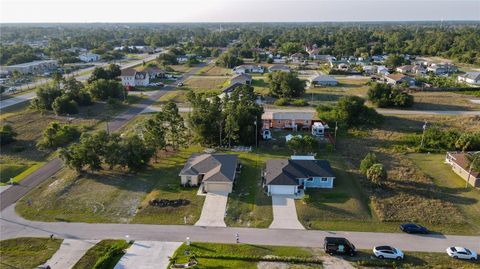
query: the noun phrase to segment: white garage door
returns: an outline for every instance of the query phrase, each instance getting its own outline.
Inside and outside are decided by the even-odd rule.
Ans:
[[[292,185],[271,185],[270,188],[270,193],[273,195],[292,195],[296,192],[295,191],[296,186]]]

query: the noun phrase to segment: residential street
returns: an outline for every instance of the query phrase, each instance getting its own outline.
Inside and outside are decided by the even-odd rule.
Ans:
[[[0,110],[20,103],[28,101],[32,99],[36,96],[36,93],[34,91],[23,94],[4,100],[0,100]],[[128,63],[120,64],[121,69],[125,69],[151,60],[155,59],[158,55],[158,53],[149,55],[144,58],[134,61]],[[18,89],[32,88],[43,84],[51,80],[49,79],[47,80],[42,80],[34,83],[30,83],[21,87],[18,87]],[[103,63],[90,68],[82,69],[75,72],[78,73],[94,69],[96,67],[109,65],[111,63]],[[78,81],[85,81],[91,74],[85,74],[87,75],[75,76]],[[64,75],[64,77],[68,77],[72,75]]]
[[[62,168],[63,164],[59,158],[55,158],[50,161],[26,177],[17,185],[12,186],[1,193],[0,198],[0,210],[2,210],[14,203],[29,191],[43,182],[52,176]],[[128,110],[113,118],[109,123],[109,131],[116,131],[154,102],[170,90],[174,88],[174,86],[167,86],[162,90],[156,91],[155,93],[149,94],[147,99],[131,106]],[[201,63],[183,76],[178,82],[182,82],[201,68],[205,66],[205,63]]]
[[[427,235],[414,235],[399,233],[346,232],[303,230],[270,229],[205,227],[198,226],[176,225],[113,224],[98,224],[54,222],[37,222],[25,220],[16,215],[13,204],[1,212],[0,227],[1,239],[32,236],[47,237],[53,233],[56,237],[89,240],[112,239],[125,239],[127,234],[131,240],[179,242],[185,241],[186,237],[190,237],[191,241],[226,243],[235,243],[235,234],[238,233],[241,243],[264,245],[278,245],[308,247],[321,247],[325,236],[337,236],[346,237],[360,249],[370,249],[376,245],[393,245],[403,250],[410,251],[444,252],[447,247],[458,245],[477,250],[480,246],[480,236],[464,236],[435,234]]]

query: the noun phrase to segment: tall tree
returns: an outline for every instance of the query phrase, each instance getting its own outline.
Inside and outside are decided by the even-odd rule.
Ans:
[[[268,75],[269,85],[269,95],[276,97],[291,98],[300,97],[305,93],[305,82],[299,79],[295,73],[278,71],[274,71],[274,72]]]

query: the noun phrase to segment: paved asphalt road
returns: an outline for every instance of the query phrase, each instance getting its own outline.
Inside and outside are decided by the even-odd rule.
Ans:
[[[17,216],[14,210],[14,205],[12,205],[1,212],[0,225],[0,231],[1,239],[32,236],[43,237],[53,234],[58,237],[64,238],[90,240],[111,239],[125,239],[127,234],[133,240],[178,242],[185,241],[186,237],[190,237],[191,241],[206,242],[235,243],[235,234],[239,233],[240,243],[267,245],[277,245],[311,247],[321,247],[325,236],[339,236],[349,238],[359,249],[370,249],[374,246],[387,244],[396,246],[403,250],[412,251],[444,252],[448,246],[462,246],[478,250],[480,246],[480,236],[463,236],[430,234],[432,235],[414,235],[399,233],[346,232],[303,230],[268,229],[221,227],[208,227],[184,225],[157,225],[135,224],[100,224],[53,222],[39,222],[29,221]]]
[[[62,168],[63,164],[59,158],[55,158],[50,161],[25,178],[17,185],[15,185],[7,189],[0,194],[0,210],[4,209],[10,205],[14,204],[17,200],[24,196],[27,192],[40,184],[52,176]],[[164,89],[148,95],[148,99],[144,100],[141,102],[133,105],[128,110],[113,118],[113,119],[109,124],[109,131],[116,131],[154,102],[168,91],[176,87],[171,85],[164,88]],[[177,83],[182,82],[201,68],[206,65],[203,63],[194,68],[183,76]]]
[[[10,98],[4,100],[0,100],[0,109],[3,109],[13,105],[15,105],[32,99],[36,96],[36,92],[30,92],[23,94]],[[154,59],[160,54],[156,54],[152,54],[145,57],[141,59],[127,63],[120,64],[122,70],[143,63]],[[46,79],[32,83],[27,84],[17,88],[22,89],[27,89],[42,85],[51,80],[49,79]],[[76,71],[77,74],[86,71],[91,70],[99,66],[106,66],[111,63],[102,63],[94,66]],[[87,75],[75,76],[78,81],[83,81],[89,78],[91,74],[85,74]],[[72,75],[70,74],[66,75],[63,77],[68,77]]]

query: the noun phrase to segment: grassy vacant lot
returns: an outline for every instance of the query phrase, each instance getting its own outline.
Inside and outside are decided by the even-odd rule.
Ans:
[[[204,196],[196,196],[197,188],[184,188],[180,186],[178,174],[184,163],[191,153],[201,150],[197,148],[190,148],[176,153],[169,153],[159,158],[159,163],[154,163],[143,171],[135,174],[130,174],[119,170],[90,173],[79,176],[76,172],[66,168],[21,199],[17,204],[16,211],[26,218],[34,220],[55,221],[97,222],[112,223],[130,223],[183,224],[183,217],[187,216],[188,223],[193,225],[199,217],[203,204]],[[176,199],[182,198],[190,201],[189,205],[176,208],[162,208],[149,206],[148,201],[153,198]],[[26,201],[29,200],[33,203],[29,206]]]
[[[172,65],[170,66],[174,71],[182,73],[186,73],[192,70],[195,67],[191,67],[185,64],[180,64],[176,65]]]
[[[208,76],[228,76],[232,73],[230,69],[214,65],[208,65],[204,67],[197,72],[197,75]]]
[[[227,207],[227,214],[225,219],[227,226],[236,226],[267,228],[273,220],[273,212],[271,206],[271,198],[264,193],[261,184],[261,171],[265,164],[265,161],[270,158],[278,158],[278,156],[273,156],[264,154],[258,155],[254,153],[240,153],[240,161],[243,166],[240,176],[237,179],[233,191],[229,196]]]
[[[417,92],[412,94],[415,99],[415,103],[411,109],[416,110],[480,110],[480,104],[476,104],[470,101],[470,99],[475,99],[474,97],[464,94],[448,92]]]
[[[125,252],[122,252],[130,246],[125,240],[102,240],[94,246],[88,250],[80,260],[74,265],[73,269],[87,269],[94,268],[95,265],[101,262],[103,266],[100,268],[114,268]]]
[[[452,171],[449,165],[444,163],[445,158],[445,154],[409,154],[408,156],[425,174],[431,178],[433,182],[437,185],[447,198],[451,198],[453,203],[459,208],[465,216],[465,220],[472,228],[478,232],[480,232],[480,190],[470,187],[466,188],[464,179],[463,179]]]
[[[258,94],[265,96],[268,94],[269,90],[269,85],[268,80],[266,76],[261,76],[263,77],[254,77],[253,81],[252,82],[252,86],[254,87],[254,91]]]
[[[219,90],[221,89],[229,83],[228,78],[216,77],[203,77],[197,76],[195,77],[191,77],[184,82],[184,85],[192,90]]]
[[[5,240],[0,241],[0,268],[4,269],[15,268],[34,268],[45,263],[58,249],[62,243],[62,239],[36,238],[17,238],[13,239]]]
[[[356,257],[345,257],[345,259],[349,261],[358,268],[422,268],[426,269],[430,268],[441,269],[450,269],[457,268],[468,269],[479,268],[480,264],[478,261],[476,262],[460,260],[456,260],[450,257],[445,253],[410,252],[405,252],[405,259],[401,261],[381,260],[376,258],[371,254],[371,250],[361,250]]]
[[[280,265],[271,263],[271,267],[266,267],[270,263],[259,261],[259,257],[274,256],[282,258],[289,257],[300,258],[317,258],[314,249],[293,247],[267,246],[236,244],[193,243],[189,246],[183,245],[178,249],[174,255],[177,263],[183,263],[188,262],[189,256],[184,255],[185,250],[189,250],[191,254],[195,255],[199,263],[196,268],[243,268],[247,269],[266,268],[322,268],[320,264],[300,264],[294,265],[290,264],[279,264],[285,267],[276,267]],[[263,263],[265,267],[257,267],[259,263]]]
[[[420,134],[424,120],[428,120],[430,124],[437,123],[447,128],[454,128],[474,131],[480,129],[480,125],[474,117],[426,116],[388,116],[382,126],[368,130],[357,131],[353,130],[347,134],[340,132],[339,136],[343,136],[338,145],[336,155],[340,157],[351,173],[350,180],[357,183],[361,190],[365,193],[372,216],[366,220],[355,219],[351,221],[338,221],[334,218],[329,222],[321,222],[320,227],[327,229],[356,230],[385,231],[398,231],[397,224],[401,222],[412,221],[418,222],[428,226],[432,230],[444,233],[469,234],[478,234],[479,230],[468,223],[473,219],[478,219],[473,211],[459,209],[460,204],[464,203],[469,207],[474,204],[472,200],[461,197],[459,192],[445,192],[405,154],[409,149],[405,143],[406,137]],[[387,168],[389,177],[383,188],[375,188],[367,183],[364,177],[358,170],[359,163],[368,152],[375,152],[378,158]],[[314,206],[311,202],[306,202],[309,207]],[[303,216],[300,210],[299,216]]]

